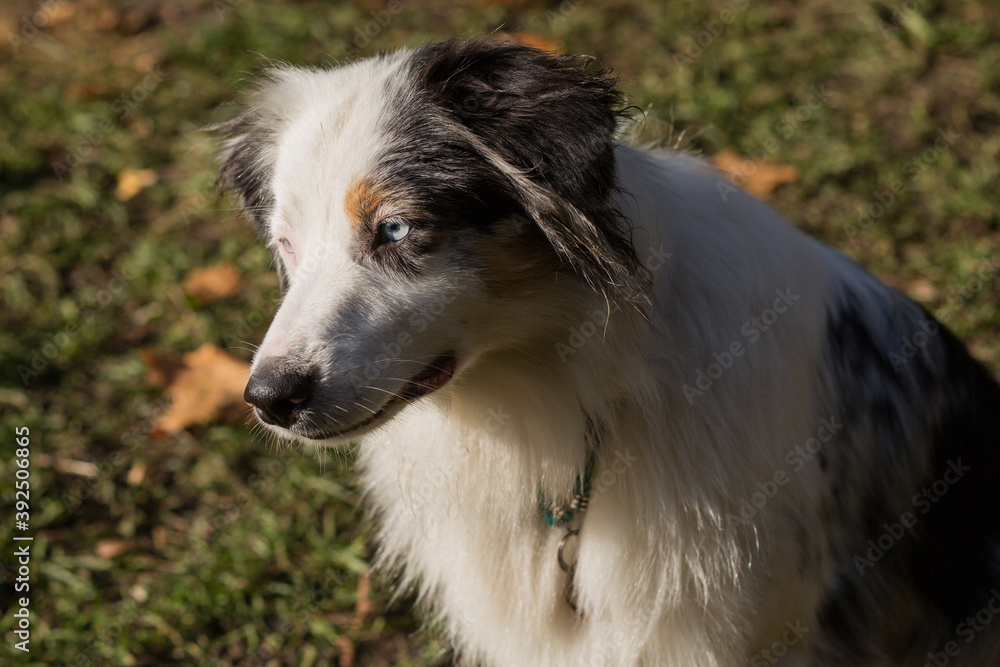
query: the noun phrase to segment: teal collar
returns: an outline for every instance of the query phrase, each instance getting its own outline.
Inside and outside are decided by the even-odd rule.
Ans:
[[[567,504],[563,504],[547,501],[543,494],[539,492],[539,505],[546,523],[550,527],[560,527],[566,525],[579,514],[583,514],[589,505],[591,476],[596,456],[592,449],[583,475],[576,478],[572,500]]]
[[[580,534],[581,526],[571,527],[570,522],[584,514],[590,502],[591,482],[597,451],[603,438],[603,423],[594,421],[585,412],[586,422],[585,439],[589,454],[583,474],[577,477],[574,487],[572,499],[569,503],[563,504],[546,499],[543,493],[539,492],[538,501],[542,516],[547,526],[565,528],[565,533],[558,545],[556,554],[559,568],[569,576],[563,594],[565,600],[572,610],[582,617],[582,612],[578,609],[576,592],[573,583],[576,564],[566,562],[564,551],[569,540]]]
[[[543,493],[539,492],[538,502],[545,523],[550,527],[563,527],[576,517],[583,514],[589,505],[591,488],[591,480],[596,458],[596,452],[600,444],[603,433],[603,425],[597,424],[587,414],[586,435],[589,453],[584,473],[576,479],[572,498],[569,503],[559,503],[546,498]]]

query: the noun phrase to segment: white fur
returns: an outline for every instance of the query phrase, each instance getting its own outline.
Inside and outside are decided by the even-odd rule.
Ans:
[[[556,351],[603,301],[593,297],[531,349],[486,358],[442,391],[411,407],[363,444],[360,451],[369,498],[379,509],[379,537],[385,560],[405,565],[432,603],[439,606],[460,649],[499,665],[734,665],[780,636],[786,621],[806,621],[819,593],[788,579],[784,559],[797,555],[793,536],[779,523],[784,504],[809,495],[809,475],[793,481],[797,488],[776,498],[771,523],[756,522],[756,531],[736,528],[726,517],[739,515],[738,501],[755,493],[754,482],[769,479],[787,452],[815,435],[818,425],[808,416],[819,400],[807,363],[820,354],[826,279],[824,253],[746,194],[734,195],[743,214],[734,220],[715,188],[721,176],[687,157],[645,155],[623,146],[619,150],[621,182],[632,196],[622,199],[640,239],[647,233],[651,249],[674,253],[654,275],[654,309],[649,323],[636,313],[621,314],[562,362]],[[584,617],[580,619],[562,599],[566,578],[556,565],[556,549],[563,532],[539,521],[537,489],[556,495],[571,487],[586,459],[581,408],[602,417],[607,428],[594,476],[596,491],[583,521],[575,581]],[[772,304],[775,290],[790,287],[800,300],[714,387],[690,405],[681,390],[712,357],[741,338],[740,326]],[[741,389],[749,381],[768,388],[749,406]],[[758,253],[783,259],[764,268],[745,261]],[[666,211],[681,225],[666,229],[657,213]],[[765,590],[773,609],[756,604]],[[719,420],[721,414],[739,415],[737,420]]]

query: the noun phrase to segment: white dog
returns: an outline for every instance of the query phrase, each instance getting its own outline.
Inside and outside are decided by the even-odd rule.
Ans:
[[[418,590],[422,607],[443,623],[461,661],[491,666],[666,665],[679,666],[1000,665],[1000,447],[1000,387],[941,324],[844,257],[810,239],[696,159],[619,144],[620,97],[612,80],[589,63],[494,39],[444,42],[325,70],[277,68],[259,85],[247,110],[226,125],[220,184],[233,191],[276,256],[286,296],[255,358],[245,397],[273,434],[323,448],[358,442],[367,498],[377,519],[381,562]]]

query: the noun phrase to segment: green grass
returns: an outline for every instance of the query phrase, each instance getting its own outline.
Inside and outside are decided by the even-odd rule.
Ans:
[[[38,5],[19,1],[0,10],[0,113],[5,130],[0,136],[0,397],[0,498],[5,508],[13,505],[13,431],[26,424],[32,432],[32,651],[26,656],[12,650],[12,615],[0,619],[1,654],[38,665],[337,664],[348,644],[356,651],[355,664],[447,665],[448,650],[410,616],[405,597],[390,605],[391,581],[374,579],[371,616],[355,621],[358,583],[371,557],[368,526],[361,520],[349,453],[316,457],[264,447],[241,422],[193,428],[176,436],[153,437],[150,426],[164,408],[162,393],[147,382],[139,349],[186,352],[210,341],[247,360],[273,310],[276,279],[248,224],[212,192],[215,144],[200,128],[232,114],[219,106],[240,96],[250,75],[272,59],[299,64],[328,63],[453,35],[505,29],[533,33],[564,44],[566,51],[596,53],[617,70],[634,104],[648,112],[639,137],[709,154],[728,149],[799,168],[802,178],[777,190],[773,204],[806,231],[845,251],[940,315],[993,370],[1000,370],[997,189],[1000,146],[1000,8],[989,2],[880,3],[684,1],[661,4],[619,1],[408,3],[358,49],[354,38],[388,3],[262,3],[232,0],[131,3],[118,10],[97,1],[55,4],[42,29],[22,31]],[[222,261],[234,262],[247,281],[240,294],[205,307],[185,297],[178,286],[190,270]],[[157,181],[126,202],[115,196],[117,175],[125,168],[155,170]],[[13,514],[0,512],[0,573],[13,585]],[[96,464],[96,476],[81,475],[73,461]],[[105,552],[109,540],[122,540],[120,553]],[[951,141],[928,154],[942,131]]]

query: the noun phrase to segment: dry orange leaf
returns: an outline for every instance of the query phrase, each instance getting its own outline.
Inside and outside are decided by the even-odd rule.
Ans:
[[[180,370],[184,367],[180,355],[169,353],[162,353],[148,349],[140,349],[139,355],[145,367],[145,379],[148,385],[160,388],[164,388],[169,385]]]
[[[509,37],[515,41],[523,45],[536,48],[544,51],[555,52],[560,50],[561,45],[543,36],[531,33],[509,33]]]
[[[182,288],[185,293],[203,303],[210,303],[237,293],[242,286],[242,276],[235,266],[229,263],[224,262],[207,268],[198,268],[191,271],[183,283]]]
[[[50,25],[53,25],[66,22],[72,19],[76,16],[76,8],[74,3],[49,3],[46,7],[46,18]]]
[[[770,163],[737,154],[733,151],[725,150],[716,155],[712,160],[715,165],[726,172],[729,180],[760,199],[769,199],[779,185],[797,181],[800,175],[798,168],[794,166]]]
[[[353,626],[357,629],[361,629],[373,614],[374,608],[370,598],[372,571],[367,569],[358,579],[357,592],[357,600],[353,622]]]
[[[119,172],[117,179],[117,186],[115,192],[116,197],[122,201],[126,201],[132,198],[145,188],[156,183],[158,179],[156,172],[151,169],[136,169],[126,168]]]
[[[214,345],[206,344],[196,350],[184,355],[182,359],[182,368],[178,371],[165,391],[172,401],[170,408],[160,417],[153,429],[153,434],[176,433],[191,425],[212,423],[221,420],[236,408],[243,405],[242,396],[249,373],[249,364],[233,357]]]
[[[338,663],[338,667],[354,667],[356,655],[354,644],[347,635],[340,635],[337,639],[337,647],[340,652]]]
[[[933,302],[937,300],[939,292],[936,286],[929,280],[923,278],[919,278],[914,280],[905,288],[905,292],[912,298],[918,301],[925,302]]]
[[[108,94],[109,86],[104,82],[93,80],[74,83],[68,89],[66,94],[68,98],[75,102],[84,101],[98,98]]]
[[[99,557],[106,559],[112,559],[126,552],[132,546],[130,542],[118,539],[107,539],[99,541],[96,545],[96,552]]]
[[[126,480],[129,485],[134,486],[141,484],[145,476],[147,468],[145,463],[137,460],[131,467],[126,476]]]

